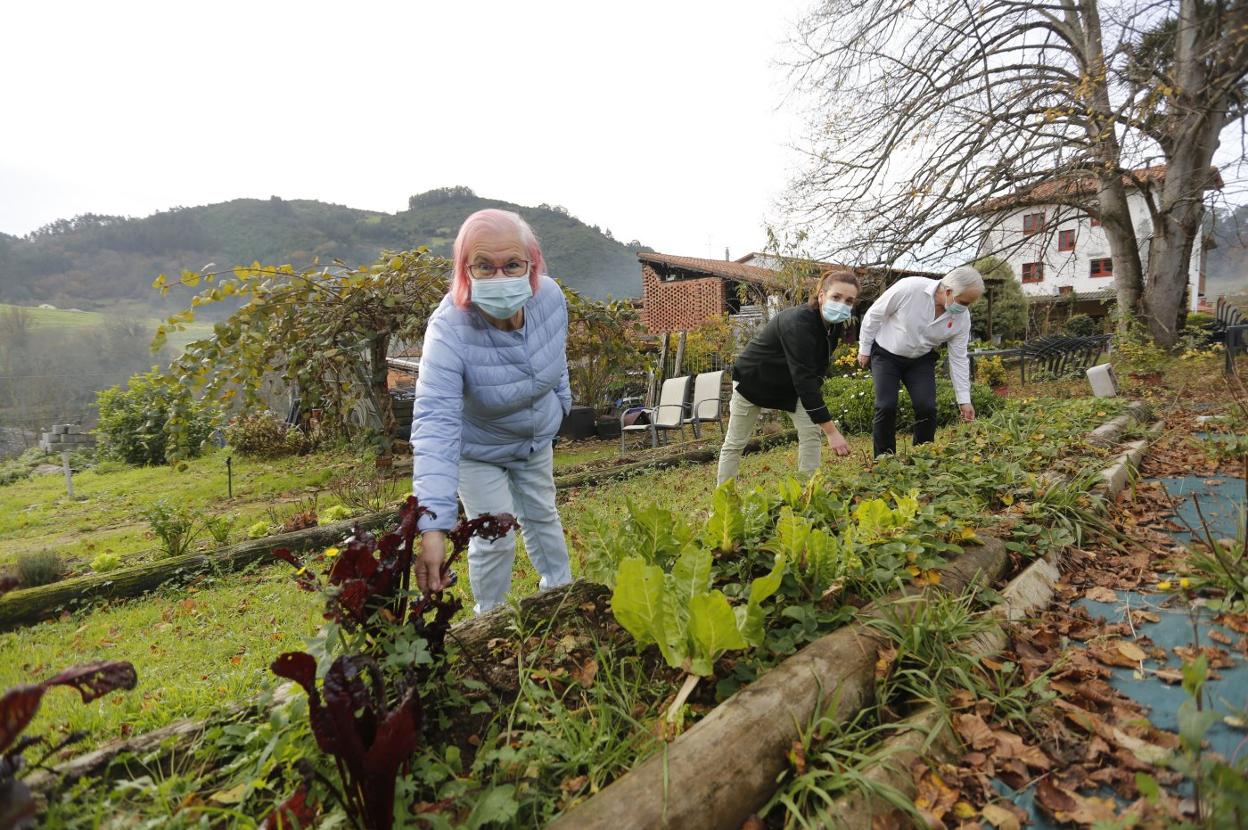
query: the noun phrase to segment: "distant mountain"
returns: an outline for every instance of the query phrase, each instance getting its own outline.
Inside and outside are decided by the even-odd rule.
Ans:
[[[635,241],[625,245],[597,226],[586,225],[560,206],[527,207],[477,196],[467,188],[454,186],[411,196],[408,210],[393,214],[363,210],[311,200],[245,199],[193,208],[174,208],[142,219],[89,214],[52,223],[23,238],[0,233],[0,302],[27,305],[47,303],[61,307],[104,309],[122,304],[163,310],[169,306],[150,285],[157,274],[200,268],[212,262],[220,268],[249,263],[308,265],[317,256],[323,263],[339,258],[351,264],[371,263],[383,249],[395,250],[427,245],[436,253],[448,255],[458,226],[467,215],[484,207],[497,207],[519,211],[539,235],[550,273],[574,288],[595,298],[637,296],[641,293],[640,268],[635,253],[649,249]]]

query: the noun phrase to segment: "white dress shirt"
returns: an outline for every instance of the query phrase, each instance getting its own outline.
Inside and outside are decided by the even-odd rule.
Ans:
[[[921,356],[938,348],[941,344],[948,343],[948,361],[957,404],[971,403],[968,348],[971,328],[971,312],[954,315],[946,311],[936,317],[935,294],[941,281],[922,277],[906,277],[895,282],[873,303],[863,317],[859,335],[859,355],[870,355],[872,344],[878,342],[885,350],[901,357],[912,358]]]

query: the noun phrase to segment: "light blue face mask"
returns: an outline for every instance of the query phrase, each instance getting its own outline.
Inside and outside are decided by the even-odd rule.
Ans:
[[[471,279],[471,301],[487,314],[496,319],[508,320],[518,312],[532,295],[532,290],[528,274],[518,277],[505,277],[486,279]]]
[[[849,305],[830,299],[823,303],[821,310],[821,314],[824,321],[830,324],[842,323],[849,319],[852,313],[852,309]]]
[[[967,312],[969,308],[965,305],[951,301],[946,307],[947,312],[952,315],[959,315]]]

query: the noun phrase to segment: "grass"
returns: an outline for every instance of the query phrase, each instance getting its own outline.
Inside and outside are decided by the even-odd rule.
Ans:
[[[233,455],[233,499],[227,498],[226,450],[214,450],[190,462],[182,473],[166,466],[136,468],[105,465],[102,472],[91,469],[74,475],[75,501],[67,500],[63,475],[43,475],[0,488],[0,567],[13,562],[20,553],[36,549],[58,552],[81,572],[93,556],[107,552],[127,558],[143,554],[155,554],[158,544],[139,512],[160,497],[171,503],[217,515],[237,514],[239,530],[268,516],[268,509],[290,502],[326,486],[333,478],[360,466],[359,454],[351,451],[324,452],[309,456],[262,460]],[[328,492],[318,499],[318,509],[337,502]]]
[[[590,462],[613,458],[619,455],[619,440],[601,440],[595,439],[571,443],[561,442],[555,452],[554,467],[556,472]]]
[[[116,313],[107,313],[58,309],[46,309],[34,307],[23,307],[28,312],[34,328],[40,330],[52,330],[75,331],[104,326]],[[203,322],[189,324],[184,331],[171,333],[168,340],[171,349],[178,353],[188,342],[208,336],[212,331],[211,324]],[[145,309],[135,314],[154,329],[163,319],[150,316],[150,310]],[[15,306],[0,304],[0,315]]]
[[[302,637],[313,633],[321,619],[320,597],[294,589],[285,570],[266,569],[250,574],[236,574],[217,582],[208,579],[187,588],[164,590],[141,601],[126,603],[0,635],[0,689],[49,677],[67,666],[99,660],[130,660],[136,667],[140,684],[131,692],[111,694],[85,706],[74,692],[59,690],[46,695],[30,734],[52,732],[60,736],[76,729],[87,731],[90,737],[83,747],[88,749],[99,741],[154,729],[180,718],[219,712],[228,703],[248,699],[273,681],[267,665],[281,652],[302,648]]]
[[[185,588],[167,588],[150,598],[102,607],[0,636],[0,689],[46,676],[66,666],[98,659],[128,659],[135,663],[140,679],[140,688],[83,707],[74,695],[50,695],[32,727],[32,732],[88,730],[87,746],[122,734],[156,728],[182,717],[203,717],[230,703],[248,699],[271,681],[267,666],[279,653],[299,647],[303,639],[313,635],[320,623],[320,597],[297,590],[286,565],[250,573],[230,574]],[[571,542],[573,573],[580,573],[582,563],[578,553],[579,526],[592,510],[623,511],[627,499],[658,501],[668,506],[707,505],[715,484],[714,464],[681,467],[561,493],[560,511]],[[158,488],[182,487],[187,498],[212,499],[214,467],[222,467],[223,456],[194,461],[186,474],[158,467],[111,474],[158,487],[142,492],[165,492]],[[280,484],[306,481],[308,476],[332,474],[332,464],[348,464],[346,454],[258,463],[249,468],[248,493],[261,494]],[[749,486],[779,479],[796,469],[796,444],[743,457],[740,477]],[[517,557],[512,589],[518,596],[536,592],[538,576],[524,555]],[[849,439],[857,454],[839,463],[859,464],[870,437],[858,436]],[[113,496],[119,501],[110,515],[117,517],[132,509],[138,496]],[[465,595],[470,593],[466,564],[462,558],[456,566]],[[42,510],[45,531],[56,520],[57,506]],[[61,500],[60,510],[88,512],[81,505]],[[8,488],[0,488],[0,498],[14,499]],[[253,496],[256,504],[270,502],[273,497]],[[30,526],[25,529],[30,539],[41,538]],[[236,471],[236,498],[242,491]],[[196,481],[204,492],[197,496]]]

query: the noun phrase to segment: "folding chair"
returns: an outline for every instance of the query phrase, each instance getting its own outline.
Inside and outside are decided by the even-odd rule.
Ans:
[[[691,425],[695,439],[701,437],[700,424],[713,422],[718,424],[722,436],[723,428],[724,379],[725,372],[722,370],[697,374],[694,381],[692,406],[689,417],[684,420]]]
[[[638,423],[622,426],[620,452],[624,453],[627,436],[642,433],[648,433],[652,447],[658,447],[660,433],[672,430],[680,430],[683,438],[685,418],[685,404],[689,392],[691,376],[684,376],[664,381],[657,405],[646,410],[649,423]]]

